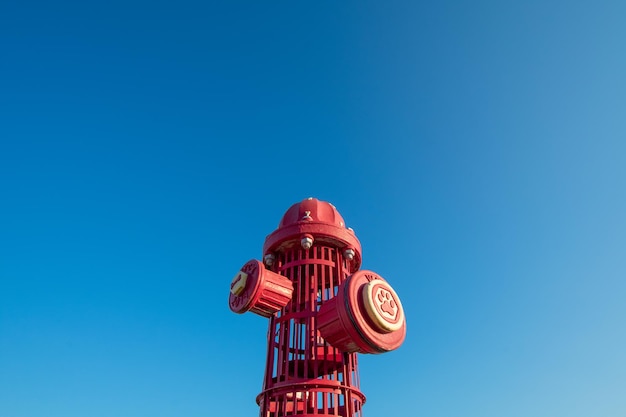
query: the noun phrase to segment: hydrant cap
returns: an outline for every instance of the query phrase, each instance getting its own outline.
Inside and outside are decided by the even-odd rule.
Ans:
[[[299,242],[304,234],[312,235],[316,241],[331,243],[341,249],[352,249],[355,253],[353,265],[353,272],[360,268],[361,258],[361,245],[354,232],[346,227],[344,219],[332,204],[313,198],[308,198],[291,206],[284,214],[276,230],[267,236],[263,250],[264,255],[274,251],[279,251],[292,245],[295,241]]]
[[[285,227],[296,223],[314,221],[334,225],[345,229],[345,223],[343,218],[332,204],[313,198],[309,198],[292,205],[283,216],[279,224],[278,228]]]

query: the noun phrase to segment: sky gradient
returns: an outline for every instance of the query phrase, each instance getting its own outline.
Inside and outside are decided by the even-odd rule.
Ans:
[[[333,203],[363,244],[363,267],[383,275],[400,295],[407,315],[407,339],[399,350],[383,355],[359,355],[362,388],[367,397],[363,416],[494,417],[623,417],[626,413],[626,29],[624,1],[334,2],[41,2],[22,1],[0,4],[0,417],[148,417],[255,416],[263,376],[267,322],[259,316],[231,314],[227,304],[229,282],[246,260],[260,258],[263,242],[290,205],[311,196]]]

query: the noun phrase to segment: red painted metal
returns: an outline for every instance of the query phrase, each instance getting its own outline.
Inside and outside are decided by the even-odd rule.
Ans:
[[[387,282],[374,272],[362,270],[353,275],[341,285],[337,295],[322,306],[318,315],[318,327],[322,336],[331,344],[343,351],[365,353],[384,353],[398,348],[404,341],[406,334],[406,323],[404,319],[404,313],[399,299]]]
[[[346,227],[343,219],[334,206],[329,203],[310,198],[288,208],[276,231],[267,236],[263,249],[265,265],[259,261],[249,261],[236,276],[232,283],[229,304],[234,312],[241,313],[251,311],[269,318],[267,359],[262,391],[257,397],[261,417],[308,416],[361,417],[365,397],[360,390],[357,353],[382,353],[399,347],[406,334],[405,318],[400,301],[387,282],[371,271],[358,271],[361,264],[361,245],[354,232]]]
[[[239,314],[249,311],[265,317],[270,317],[286,305],[292,297],[293,285],[289,279],[265,269],[264,265],[260,261],[254,260],[250,260],[240,270],[231,283],[231,292],[229,296],[229,305],[232,311]]]
[[[337,249],[353,249],[355,253],[353,260],[348,263],[349,272],[354,272],[358,270],[361,264],[361,245],[353,230],[346,227],[343,218],[332,204],[315,199],[310,198],[291,206],[281,220],[277,229],[267,237],[263,249],[263,253],[281,252],[295,245],[299,245],[301,237],[311,234],[319,244],[324,244]]]

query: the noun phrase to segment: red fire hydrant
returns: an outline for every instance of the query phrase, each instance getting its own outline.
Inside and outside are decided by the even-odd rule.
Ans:
[[[359,388],[357,353],[384,353],[398,348],[404,340],[406,333],[406,321],[400,300],[390,285],[376,273],[361,269],[361,245],[352,229],[346,227],[344,220],[332,204],[311,197],[290,207],[284,215],[277,229],[266,238],[263,250],[263,261],[252,260],[246,263],[236,275],[230,285],[229,306],[233,312],[240,313],[251,311],[269,319],[267,360],[262,392],[255,398],[260,407],[260,417],[305,416],[333,416],[352,417],[361,416],[365,397]]]

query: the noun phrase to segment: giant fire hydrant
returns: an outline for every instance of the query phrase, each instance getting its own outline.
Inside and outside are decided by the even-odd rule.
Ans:
[[[352,417],[361,416],[365,397],[359,388],[357,353],[372,354],[387,352],[398,348],[404,340],[406,333],[406,321],[400,300],[391,286],[379,274],[361,269],[361,244],[351,228],[347,228],[342,217],[332,204],[311,198],[290,206],[274,232],[267,236],[263,248],[263,260],[249,260],[235,276],[230,285],[229,304],[231,310],[236,313],[252,312],[269,319],[267,357],[262,391],[256,398],[261,417],[306,416],[331,416]]]

